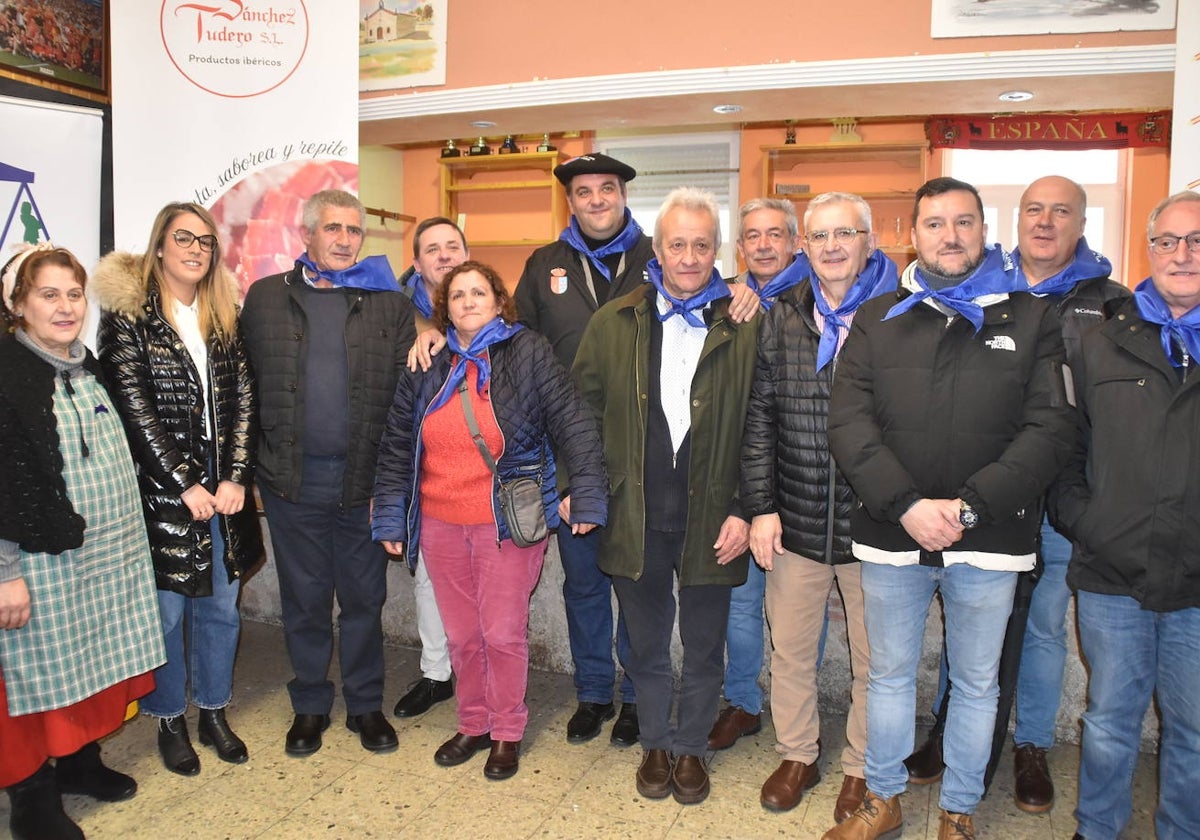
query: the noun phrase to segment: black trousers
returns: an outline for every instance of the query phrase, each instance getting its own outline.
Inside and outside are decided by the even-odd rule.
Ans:
[[[617,576],[612,579],[629,634],[630,656],[626,665],[637,695],[640,738],[643,749],[666,749],[677,755],[705,755],[708,735],[716,717],[724,674],[724,650],[732,587],[724,584],[680,587],[678,597],[679,632],[684,652],[676,718],[673,725],[674,673],[671,657],[671,644],[676,613],[675,578],[681,562],[685,535],[681,532],[661,532],[648,529],[645,534],[644,567],[640,580]]]

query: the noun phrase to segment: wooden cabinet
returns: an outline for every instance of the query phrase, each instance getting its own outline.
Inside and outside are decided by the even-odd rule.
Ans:
[[[819,194],[830,191],[857,193],[871,205],[874,230],[878,236],[880,249],[888,253],[902,268],[915,257],[910,240],[911,216],[915,192],[925,182],[929,151],[925,142],[897,142],[893,143],[849,143],[802,146],[798,145],[763,146],[763,184],[770,197],[794,201],[801,218],[809,200]]]
[[[552,151],[440,159],[441,187],[441,214],[462,224],[470,247],[522,246],[531,250],[555,240],[569,221],[564,189],[553,175],[553,169],[565,160],[562,152]]]

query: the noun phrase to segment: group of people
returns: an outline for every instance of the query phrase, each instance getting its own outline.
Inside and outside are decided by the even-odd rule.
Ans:
[[[384,714],[382,613],[389,556],[414,573],[422,674],[393,709],[403,719],[456,695],[458,728],[432,758],[448,767],[487,751],[483,775],[497,781],[518,773],[525,728],[529,607],[551,531],[556,534],[578,704],[566,727],[568,743],[591,741],[613,717],[612,743],[643,748],[633,785],[642,796],[699,804],[712,790],[707,757],[762,729],[764,614],[770,640],[770,704],[780,765],[761,785],[762,807],[788,812],[821,780],[817,683],[832,588],[844,603],[853,682],[831,839],[899,837],[906,784],[941,780],[939,838],[968,838],[1008,717],[1000,698],[1016,691],[1016,802],[1025,811],[1047,810],[1055,800],[1044,753],[1053,744],[1071,588],[1090,674],[1077,811],[1080,838],[1116,838],[1128,820],[1141,719],[1155,691],[1163,717],[1158,835],[1187,836],[1196,823],[1187,784],[1197,771],[1196,562],[1190,549],[1197,421],[1190,368],[1200,347],[1200,195],[1171,195],[1150,216],[1151,276],[1130,295],[1083,237],[1087,197],[1076,183],[1054,176],[1033,182],[1022,197],[1016,252],[988,244],[981,197],[969,183],[935,177],[916,193],[911,227],[916,261],[902,271],[878,248],[868,202],[849,192],[817,195],[799,218],[791,201],[754,199],[739,210],[735,244],[746,271],[726,281],[717,269],[721,213],[711,194],[684,186],[669,193],[648,237],[625,207],[632,166],[592,153],[557,167],[573,217],[558,241],[533,252],[513,292],[491,266],[472,260],[461,228],[439,216],[415,227],[412,270],[397,279],[385,257],[361,258],[365,209],[350,193],[323,190],[305,202],[295,268],[252,284],[240,312],[212,217],[198,204],[169,204],[156,217],[145,254],[110,253],[92,276],[102,313],[96,358],[80,342],[87,276],[69,252],[46,243],[19,254],[4,270],[4,309],[14,334],[0,339],[0,449],[9,465],[0,481],[0,780],[11,796],[14,837],[82,837],[62,808],[62,791],[113,801],[134,795],[136,781],[102,764],[97,740],[119,728],[133,700],[156,721],[163,765],[184,776],[201,772],[184,713],[197,705],[199,740],[225,762],[246,762],[249,751],[226,717],[239,629],[238,586],[264,555],[252,483],[270,529],[292,677],[285,752],[301,758],[320,750],[336,694],[329,670],[336,637],[347,728],[372,752],[396,749],[397,732]],[[944,699],[931,742],[914,754],[916,678],[928,608],[938,592],[945,612]],[[1019,658],[1019,679],[1000,667],[1003,656]],[[671,663],[676,620],[684,661]]]

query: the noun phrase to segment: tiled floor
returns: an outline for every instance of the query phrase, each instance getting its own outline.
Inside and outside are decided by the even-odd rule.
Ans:
[[[439,768],[431,758],[436,747],[456,730],[453,703],[444,703],[416,721],[399,722],[400,750],[384,756],[367,753],[344,727],[340,705],[322,751],[306,759],[287,758],[281,746],[291,715],[284,683],[290,674],[279,628],[246,622],[229,719],[250,747],[250,762],[236,766],[221,763],[210,750],[199,746],[203,772],[188,779],[165,771],[157,756],[154,725],[141,717],[103,744],[105,760],[139,779],[140,792],[128,802],[104,805],[72,795],[65,805],[90,838],[335,838],[384,837],[469,839],[564,838],[818,838],[828,828],[841,777],[835,762],[842,743],[843,720],[826,719],[823,733],[825,778],[792,813],[768,813],[758,803],[759,786],[777,765],[771,726],[712,758],[712,796],[698,807],[641,799],[633,789],[640,750],[612,748],[606,735],[580,747],[565,743],[565,725],[574,707],[573,687],[568,676],[533,671],[529,691],[531,716],[520,773],[509,781],[491,782],[482,777],[483,754],[458,768]],[[1033,816],[1018,811],[1011,802],[1011,759],[1008,754],[976,819],[981,838],[1071,838],[1075,828],[1072,814],[1079,749],[1063,745],[1050,754],[1061,804],[1047,814]],[[936,838],[938,785],[912,789],[904,796],[905,838]],[[1155,795],[1153,757],[1143,755],[1137,774],[1134,821],[1125,835],[1136,840],[1153,837],[1151,817]],[[418,654],[410,649],[388,649],[388,709],[417,674]],[[0,833],[7,833],[8,801],[0,796]]]

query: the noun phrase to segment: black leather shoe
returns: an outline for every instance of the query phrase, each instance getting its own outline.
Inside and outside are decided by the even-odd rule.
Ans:
[[[352,732],[359,734],[363,748],[373,752],[388,752],[397,748],[398,742],[395,730],[386,719],[381,711],[374,711],[359,715],[347,715],[346,726]]]
[[[930,733],[924,744],[904,761],[908,774],[910,783],[918,785],[931,784],[941,779],[945,769],[942,751],[942,730],[936,726]]]
[[[132,777],[107,767],[101,761],[99,744],[91,742],[72,755],[60,757],[55,764],[55,773],[59,790],[63,793],[84,795],[99,801],[110,802],[123,801],[133,796],[137,790],[137,783]]]
[[[639,737],[639,726],[636,703],[623,703],[612,729],[610,740],[612,744],[622,747],[632,746],[638,743]]]
[[[245,743],[232,731],[227,722],[224,708],[216,709],[200,709],[198,725],[198,739],[203,746],[213,746],[218,756],[222,761],[241,764],[248,760],[248,752]]]
[[[441,681],[426,678],[422,678],[400,699],[394,709],[395,716],[403,718],[419,716],[426,712],[435,704],[449,699],[454,696],[453,686],[451,680]]]
[[[584,743],[593,739],[599,734],[603,723],[615,716],[614,703],[598,703],[581,701],[567,725],[567,742],[575,744]]]
[[[497,741],[492,742],[491,751],[483,769],[483,773],[486,778],[494,781],[505,780],[516,774],[519,768],[519,760],[521,741]]]
[[[441,745],[435,753],[434,760],[439,766],[448,767],[456,766],[463,763],[483,749],[489,749],[492,745],[492,741],[488,733],[476,736],[467,735],[459,732]]]
[[[158,745],[161,757],[167,769],[177,774],[189,776],[198,774],[200,770],[199,759],[191,744],[187,729],[185,718],[181,715],[170,718],[159,719],[158,738]]]
[[[84,833],[63,811],[61,793],[57,785],[55,770],[46,762],[34,774],[5,789],[11,801],[11,812],[9,826],[13,840],[84,840]]]
[[[296,714],[293,723],[286,736],[285,743],[285,751],[288,755],[299,757],[311,755],[320,749],[322,745],[322,732],[330,726],[330,718],[328,714]]]

